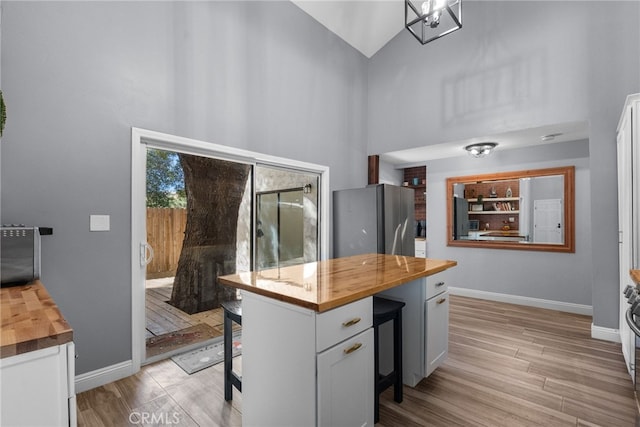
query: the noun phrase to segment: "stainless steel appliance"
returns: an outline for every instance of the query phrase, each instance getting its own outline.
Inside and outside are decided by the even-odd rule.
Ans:
[[[630,306],[626,309],[625,318],[627,323],[631,330],[635,335],[635,345],[633,349],[634,351],[631,362],[628,367],[636,391],[640,390],[640,385],[638,380],[640,380],[640,370],[638,368],[640,361],[640,295],[636,286],[627,285],[623,293],[627,301]]]
[[[0,229],[0,257],[1,261],[0,278],[0,282],[2,287],[12,286],[24,284],[40,278],[41,255],[40,244],[40,231],[38,227],[29,227],[21,225],[3,225]]]
[[[333,238],[334,258],[366,253],[381,253],[414,256],[415,252],[414,228],[415,224],[414,201],[414,189],[385,184],[378,184],[361,188],[333,191]]]
[[[462,239],[468,237],[470,228],[470,222],[468,213],[469,211],[469,205],[466,199],[460,197],[454,196],[453,208],[454,214],[454,225],[453,230],[454,234],[453,238],[456,240]]]

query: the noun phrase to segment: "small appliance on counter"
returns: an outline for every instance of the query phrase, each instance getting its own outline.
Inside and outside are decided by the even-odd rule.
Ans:
[[[32,281],[40,278],[41,257],[40,240],[41,235],[47,235],[52,234],[52,229],[45,227],[31,227],[20,224],[20,225],[13,224],[0,226],[0,287],[5,287],[23,285]]]

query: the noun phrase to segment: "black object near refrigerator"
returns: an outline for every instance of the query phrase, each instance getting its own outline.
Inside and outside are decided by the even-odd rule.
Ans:
[[[414,256],[415,252],[415,222],[414,189],[386,184],[377,184],[361,188],[333,191],[333,238],[334,258],[367,253],[381,253]]]

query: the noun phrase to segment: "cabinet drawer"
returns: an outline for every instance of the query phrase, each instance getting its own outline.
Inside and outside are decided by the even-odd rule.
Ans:
[[[372,327],[372,297],[366,298],[326,312],[318,314],[316,318],[316,351],[319,352],[361,332],[368,328]]]
[[[427,285],[426,294],[426,299],[429,299],[436,295],[437,295],[447,290],[447,284],[443,279],[436,276],[437,277],[428,277],[426,281],[426,287]]]

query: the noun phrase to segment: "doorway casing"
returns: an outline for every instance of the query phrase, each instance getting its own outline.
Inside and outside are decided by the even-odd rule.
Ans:
[[[209,157],[252,165],[265,165],[318,174],[320,178],[318,195],[319,259],[323,260],[328,258],[329,250],[329,229],[328,225],[330,192],[329,179],[329,168],[325,166],[278,157],[217,144],[133,127],[132,132],[132,156],[131,221],[132,239],[131,243],[132,359],[130,375],[139,371],[144,360],[145,348],[145,291],[144,286],[148,251],[146,240],[146,149],[153,148]],[[255,212],[252,212],[252,220],[255,226]],[[255,200],[255,193],[251,196]],[[251,238],[255,242],[255,235]]]

